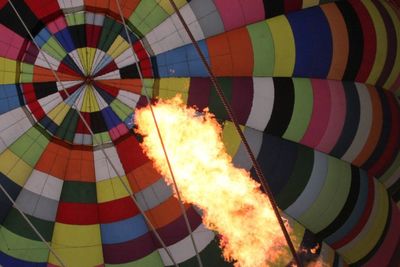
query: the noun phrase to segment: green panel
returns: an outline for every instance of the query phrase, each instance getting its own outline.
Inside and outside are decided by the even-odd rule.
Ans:
[[[325,183],[318,197],[313,204],[298,220],[300,222],[304,225],[311,231],[315,233],[321,231],[335,219],[343,207],[347,199],[350,190],[351,180],[351,168],[349,164],[333,157],[328,157],[328,171]]]
[[[215,114],[216,118],[220,120],[224,120],[228,119],[228,115],[215,89],[213,88],[212,88],[210,96],[209,107],[211,112]],[[218,82],[221,87],[224,94],[228,102],[231,102],[232,96],[232,79],[230,78],[218,78]]]
[[[104,132],[102,133],[98,133],[94,135],[93,140],[93,144],[95,145],[99,145],[112,142],[111,138],[108,132]]]
[[[55,37],[51,37],[42,47],[42,50],[46,51],[49,55],[60,61],[62,61],[65,56],[66,56],[66,52],[65,51],[54,38]]]
[[[48,140],[44,137],[41,134],[36,128],[32,127],[16,141],[10,146],[10,150],[15,154],[21,158],[32,167],[34,167],[36,163],[39,159],[44,149],[48,142]]]
[[[299,145],[297,158],[292,175],[280,193],[276,196],[276,200],[280,209],[284,210],[290,206],[300,195],[302,193],[308,182],[313,169],[314,157],[314,152],[312,149]]]
[[[141,1],[133,13],[128,19],[131,24],[136,26],[139,31],[144,35],[151,31],[169,16],[167,12],[160,7],[154,0],[148,0],[146,1]]]
[[[109,267],[145,267],[149,266],[154,267],[163,267],[164,265],[158,251],[156,251],[146,256],[133,262],[131,262],[123,264],[107,264],[104,266]]]
[[[4,221],[3,226],[12,232],[25,238],[31,239],[32,240],[41,241],[41,240],[24,219],[18,211],[13,207]],[[54,226],[54,222],[46,221],[26,214],[26,215],[30,221],[36,228],[45,239],[46,241],[50,242],[52,238],[53,230]]]
[[[108,51],[112,44],[120,33],[123,27],[114,20],[107,17],[105,17],[99,42],[98,47],[100,49],[104,51]]]
[[[132,108],[129,107],[119,100],[117,99],[115,99],[110,105],[110,106],[112,109],[122,121],[126,121],[124,120],[133,112]]]
[[[222,252],[218,244],[218,240],[213,240],[204,250],[200,252],[200,256],[203,264],[203,266],[212,267],[228,267],[233,266],[233,263],[231,263],[225,262],[222,256]],[[188,260],[184,262],[179,264],[180,267],[189,267],[198,266],[198,263],[196,257],[193,257]]]
[[[293,78],[294,90],[295,97],[294,102],[294,107],[291,120],[287,129],[283,136],[284,139],[290,140],[295,142],[299,142],[303,137],[308,127],[308,125],[311,119],[313,107],[313,92],[311,83],[310,79],[302,78]]]
[[[19,80],[21,83],[25,83],[32,82],[33,80],[33,72],[34,66],[30,64],[22,63],[20,65],[20,76]]]
[[[155,84],[155,80],[153,79],[144,79],[144,85],[141,92],[141,95],[146,96],[148,93],[150,98],[153,97],[153,89]]]
[[[271,32],[266,21],[261,22],[257,23],[247,26],[250,36],[254,53],[254,69],[253,76],[273,76],[274,64],[275,60],[275,56],[274,44]]]
[[[70,26],[76,25],[80,25],[85,23],[85,13],[83,12],[76,12],[72,13],[65,15],[67,23]]]
[[[67,114],[59,128],[57,129],[56,136],[61,137],[59,138],[64,139],[72,143],[74,138],[75,132],[76,127],[78,122],[78,114],[74,109],[70,109]]]
[[[96,185],[95,183],[87,182],[65,181],[64,181],[60,199],[60,201],[68,202],[81,203],[95,203],[97,202],[96,191]]]
[[[0,251],[1,251],[10,256],[27,261],[34,262],[47,262],[48,256],[49,254],[48,249],[44,243],[40,241],[36,241],[24,238],[11,232],[4,227],[0,226]]]

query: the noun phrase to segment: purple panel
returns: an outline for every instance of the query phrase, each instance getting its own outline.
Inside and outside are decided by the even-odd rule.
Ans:
[[[209,78],[191,78],[189,91],[188,102],[187,104],[190,106],[196,106],[201,110],[208,106],[209,102],[209,99],[212,88],[212,84]]]
[[[247,121],[250,114],[253,101],[254,90],[253,89],[253,82],[252,78],[234,78],[232,82],[232,97],[231,104],[236,118],[240,124],[245,124]]]

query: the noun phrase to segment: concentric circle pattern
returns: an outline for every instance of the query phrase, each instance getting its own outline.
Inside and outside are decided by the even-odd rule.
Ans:
[[[167,0],[119,0],[132,42],[130,46],[115,0],[11,0],[33,37],[34,43],[7,0],[0,1],[0,183],[16,203],[12,204],[0,190],[0,266],[58,266],[62,265],[20,215],[17,208],[22,210],[55,252],[69,266],[171,266],[173,262],[152,231],[138,207],[142,209],[179,266],[197,266],[196,254],[178,202],[171,191],[140,148],[141,137],[134,134],[132,120],[136,108],[147,105],[146,96],[168,98],[180,93],[187,104],[210,109],[223,124],[224,141],[235,165],[253,171],[243,145],[219,100],[205,69],[177,16]],[[400,261],[400,178],[400,9],[396,1],[372,0],[325,1],[297,0],[260,1],[230,0],[175,0],[224,92],[262,168],[279,206],[292,228],[291,235],[304,263],[319,262],[331,266],[400,266]],[[232,266],[221,258],[217,234],[206,229],[201,222],[200,212],[193,206],[184,204],[204,266]],[[292,260],[281,258],[274,266],[285,266]],[[121,182],[129,186],[128,192]]]

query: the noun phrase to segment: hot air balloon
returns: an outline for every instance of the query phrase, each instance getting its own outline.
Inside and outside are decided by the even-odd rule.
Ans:
[[[185,202],[183,206],[190,225],[185,220],[178,200],[140,148],[141,137],[134,132],[133,120],[135,109],[148,105],[147,98],[170,98],[180,93],[187,104],[201,109],[208,107],[223,125],[223,139],[235,165],[254,172],[252,165],[202,62],[175,11],[167,0],[0,0],[0,224],[0,266],[199,266],[232,266],[221,257],[218,234],[206,229],[202,223],[200,210]],[[174,0],[224,93],[261,167],[278,205],[292,229],[293,243],[304,264],[325,264],[329,266],[400,266],[400,261],[400,152],[400,7],[396,1],[372,0],[323,1],[301,0],[270,1],[252,0]],[[292,259],[280,259],[274,266],[286,266]]]

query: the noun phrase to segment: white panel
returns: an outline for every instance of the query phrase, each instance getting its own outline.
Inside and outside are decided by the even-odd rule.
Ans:
[[[91,71],[93,75],[94,71],[97,71],[96,67],[98,66],[98,65],[104,58],[106,54],[106,53],[98,49],[96,49],[96,51],[92,66],[92,70]]]
[[[41,106],[46,114],[48,113],[55,108],[58,104],[62,102],[63,100],[60,94],[59,93],[55,93],[40,99],[38,101]]]
[[[58,201],[60,197],[63,183],[63,180],[59,179],[55,177],[40,171],[34,169],[24,186],[24,188],[38,195],[42,195],[48,198]]]
[[[253,101],[251,111],[248,119],[246,123],[246,126],[253,128],[257,130],[264,131],[270,119],[272,113],[274,102],[274,84],[272,78],[253,78],[253,86],[254,90]]]
[[[8,112],[4,114],[0,115],[0,152],[4,151],[5,149],[15,141],[30,128],[33,127],[22,108],[18,108]]]
[[[191,42],[184,28],[177,15],[173,14],[158,26],[146,35],[145,38],[149,44],[155,55],[180,47]],[[181,13],[188,25],[196,40],[201,40],[205,38],[200,25],[197,21],[196,17],[191,9],[190,5],[186,5],[180,9]]]
[[[57,70],[59,67],[60,63],[58,60],[51,56],[43,50],[42,51],[41,49],[42,53],[38,53],[37,57],[34,64],[35,65],[46,68],[52,70],[47,62],[47,61],[49,62],[53,70]],[[47,60],[46,62],[46,58]]]
[[[356,82],[356,86],[360,102],[360,122],[355,136],[351,145],[346,152],[342,157],[342,159],[350,163],[357,157],[364,147],[364,146],[367,141],[372,125],[372,105],[370,95],[366,86]]]
[[[61,8],[63,9],[76,7],[83,6],[83,0],[58,0],[58,2]]]
[[[97,181],[105,180],[111,178],[118,176],[123,176],[125,175],[123,168],[116,151],[115,147],[109,147],[111,148],[106,148],[102,150],[100,150],[94,151],[95,168],[96,180]],[[110,161],[112,162],[118,173],[118,175],[117,174],[113,169],[112,164],[111,166]],[[106,154],[108,158],[106,159],[105,153]]]
[[[80,61],[79,55],[77,51],[78,50],[74,50],[69,53],[69,54],[73,60],[79,68],[83,74],[84,73],[85,73],[83,65],[81,63],[81,59]]]
[[[140,97],[140,95],[136,94],[126,91],[120,90],[117,96],[117,99],[121,100],[120,101],[128,106],[133,109],[136,108],[137,102],[139,101]]]
[[[61,82],[56,82],[58,91],[63,91],[63,89],[67,89],[74,86],[82,83],[83,81],[78,80],[76,81],[63,81],[60,83]]]
[[[95,77],[95,80],[100,80],[117,79],[121,79],[120,75],[119,70],[114,70],[116,71],[110,72],[109,73],[99,76]]]
[[[195,252],[191,238],[189,236],[172,245],[168,246],[168,248],[173,258],[178,264],[183,262],[195,256],[196,256],[196,252]],[[213,240],[215,236],[213,232],[205,228],[203,224],[199,224],[201,225],[193,231],[193,236],[197,247],[200,252]],[[158,250],[163,261],[165,266],[174,265],[164,249],[160,249]]]
[[[108,105],[103,98],[98,92],[96,92],[98,91],[93,89],[94,94],[95,96],[100,109],[101,110],[107,107]]]
[[[135,54],[134,54],[132,49],[127,49],[119,56],[114,60],[116,64],[119,68],[122,68],[126,66],[131,65],[137,62]]]

